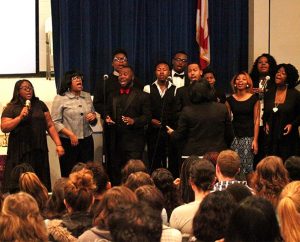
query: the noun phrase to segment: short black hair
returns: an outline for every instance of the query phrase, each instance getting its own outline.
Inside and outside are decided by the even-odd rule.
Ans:
[[[208,81],[204,78],[200,78],[200,80],[192,83],[189,89],[189,97],[191,102],[195,104],[203,103],[206,102],[210,102],[214,100],[214,95],[213,90],[211,86]]]
[[[75,69],[73,70],[72,70],[65,72],[63,80],[61,83],[60,90],[59,88],[59,93],[60,95],[64,95],[64,94],[68,89],[69,88],[70,88],[72,82],[72,78],[76,76],[80,76],[82,79],[83,82],[83,73],[80,71]]]
[[[118,54],[124,54],[127,59],[127,56],[128,58],[127,53],[124,49],[120,48],[119,48],[115,50],[114,50],[112,55],[112,59]]]
[[[183,54],[187,56],[188,58],[188,54],[183,50],[178,50],[180,51],[176,51],[173,55],[172,59],[174,59],[177,54]]]
[[[161,64],[164,64],[168,66],[168,67],[170,71],[170,66],[167,61],[164,60],[160,60],[156,62],[155,67],[155,71],[157,67],[157,66]]]
[[[204,77],[204,75],[208,73],[212,73],[216,80],[216,74],[214,70],[209,66],[204,69],[203,70],[202,76]]]

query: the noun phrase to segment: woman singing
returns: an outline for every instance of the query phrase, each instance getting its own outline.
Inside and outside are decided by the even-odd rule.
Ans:
[[[90,94],[83,91],[83,77],[81,73],[74,71],[70,71],[65,74],[65,86],[63,85],[58,95],[54,99],[52,107],[52,115],[55,127],[61,138],[62,144],[65,150],[66,154],[60,158],[61,175],[66,178],[75,164],[79,162],[84,162],[93,161],[94,157],[94,147],[91,125],[96,125],[97,121],[95,112]]]
[[[65,154],[59,137],[56,131],[48,109],[44,102],[40,101],[35,95],[33,87],[30,81],[24,79],[16,82],[13,93],[13,97],[4,110],[1,119],[1,128],[2,132],[6,133],[10,132],[8,144],[7,159],[4,175],[5,190],[9,187],[10,174],[11,170],[17,165],[25,162],[30,164],[40,179],[47,187],[49,190],[50,186],[49,166],[46,130],[56,145],[56,150],[59,156]]]

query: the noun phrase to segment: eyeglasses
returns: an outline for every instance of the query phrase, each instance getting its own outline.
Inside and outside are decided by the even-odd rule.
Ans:
[[[187,59],[175,58],[174,59],[175,61],[180,62],[186,63],[188,60]]]
[[[24,86],[19,88],[20,90],[31,91],[33,90],[33,87],[28,86]]]
[[[127,60],[127,58],[125,57],[114,57],[113,61],[118,62],[126,62]]]
[[[78,76],[80,75],[76,76],[73,76],[71,79],[71,81],[78,79],[81,80],[83,79],[83,76]]]

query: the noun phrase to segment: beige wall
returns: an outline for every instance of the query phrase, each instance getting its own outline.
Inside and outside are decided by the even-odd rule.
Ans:
[[[249,0],[249,58],[249,71],[256,57],[263,53],[268,53],[268,49],[270,48],[270,54],[274,56],[278,63],[290,63],[296,66],[300,72],[300,0]],[[269,6],[270,8],[270,29],[269,26]],[[269,39],[270,41],[270,47],[269,44]]]

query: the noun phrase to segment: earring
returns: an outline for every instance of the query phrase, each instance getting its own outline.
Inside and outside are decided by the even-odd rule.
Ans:
[[[249,85],[247,83],[246,88],[249,88]]]
[[[234,83],[234,87],[237,87],[236,83],[235,85]]]

